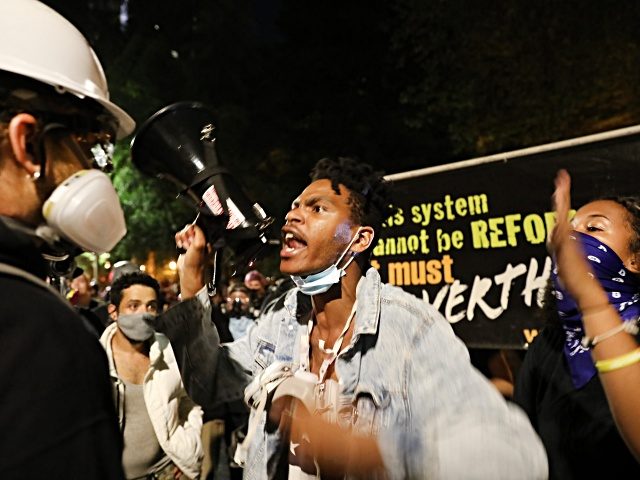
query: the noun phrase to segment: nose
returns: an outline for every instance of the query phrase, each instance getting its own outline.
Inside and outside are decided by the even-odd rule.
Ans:
[[[588,233],[587,226],[584,222],[579,219],[575,218],[571,220],[570,225],[571,229],[574,231],[582,233]]]
[[[147,311],[147,306],[145,305],[140,305],[135,308],[134,313],[146,313]]]
[[[298,207],[293,207],[285,216],[285,224],[302,223],[301,209]]]

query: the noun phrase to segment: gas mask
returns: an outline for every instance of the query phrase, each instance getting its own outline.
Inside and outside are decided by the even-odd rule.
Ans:
[[[49,114],[44,117],[44,125],[33,139],[33,147],[34,155],[41,167],[38,178],[43,179],[48,173],[50,161],[46,146],[46,138],[58,138],[59,142],[67,148],[85,168],[68,177],[55,188],[42,207],[45,224],[38,227],[37,234],[53,248],[69,255],[59,257],[64,258],[77,253],[74,247],[98,253],[110,251],[126,233],[124,215],[116,192],[109,178],[104,172],[112,170],[113,142],[115,127],[110,119],[100,116],[95,118],[82,115],[71,115],[64,117]]]
[[[342,277],[346,274],[345,270],[355,258],[355,252],[340,269],[338,266],[357,238],[360,231],[360,226],[345,249],[336,262],[331,265],[326,269],[320,272],[303,277],[291,275],[292,280],[303,294],[311,296],[325,293],[333,285],[338,283]]]
[[[52,193],[43,206],[43,215],[48,226],[60,237],[85,250],[99,253],[108,252],[126,235],[126,228],[124,216],[117,194],[109,178],[105,173],[97,170],[82,170],[77,172],[60,184]]]
[[[241,316],[244,312],[245,313],[246,308],[243,308],[243,303],[241,299],[239,298],[235,298],[232,303],[230,314],[237,316]]]

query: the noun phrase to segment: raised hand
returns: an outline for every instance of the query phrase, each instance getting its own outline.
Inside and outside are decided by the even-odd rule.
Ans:
[[[185,252],[178,257],[178,270],[180,279],[181,295],[183,300],[194,296],[205,284],[205,276],[207,259],[210,249],[208,245],[204,234],[201,228],[194,224],[189,224],[175,234],[176,247]]]
[[[580,243],[572,233],[572,228],[568,218],[571,205],[571,198],[570,194],[571,180],[569,173],[565,170],[559,170],[556,176],[555,183],[555,190],[552,198],[556,212],[556,225],[550,237],[549,247],[555,255],[559,277],[565,287],[577,301],[581,308],[586,309],[595,304],[607,303],[606,297],[595,278],[585,257]]]

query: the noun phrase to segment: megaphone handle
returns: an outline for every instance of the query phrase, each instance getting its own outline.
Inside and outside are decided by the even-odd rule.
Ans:
[[[207,284],[208,295],[212,296],[215,295],[217,288],[217,273],[219,268],[218,261],[218,250],[214,248],[213,257],[213,267],[210,280]]]
[[[185,249],[181,247],[176,247],[176,250],[179,256],[186,253],[186,249]],[[194,220],[191,224],[191,225],[195,226],[200,216],[200,211],[198,211],[196,216]]]

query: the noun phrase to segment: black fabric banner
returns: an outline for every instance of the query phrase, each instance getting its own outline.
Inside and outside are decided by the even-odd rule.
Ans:
[[[538,310],[552,264],[546,248],[546,239],[555,222],[550,200],[556,170],[566,168],[572,176],[572,206],[576,208],[593,199],[609,195],[633,195],[639,193],[640,129],[632,128],[614,132],[445,166],[449,170],[429,169],[423,174],[416,172],[389,176],[395,187],[398,213],[388,220],[374,251],[373,263],[385,281],[398,286],[435,305],[452,325],[456,333],[471,347],[500,348],[525,348],[543,325],[544,319]]]

